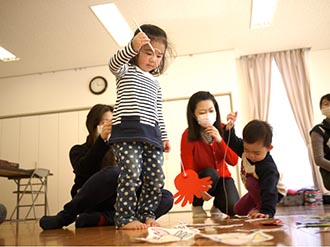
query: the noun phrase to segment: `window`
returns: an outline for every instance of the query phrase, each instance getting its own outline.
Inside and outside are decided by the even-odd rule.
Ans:
[[[271,153],[277,166],[283,177],[283,181],[288,189],[295,189],[295,190],[308,187],[310,188],[314,186],[311,168],[309,161],[307,148],[301,135],[295,120],[289,101],[281,75],[274,60],[273,59],[272,66],[271,91],[270,96],[269,122],[273,128],[273,144],[274,148],[272,149]]]

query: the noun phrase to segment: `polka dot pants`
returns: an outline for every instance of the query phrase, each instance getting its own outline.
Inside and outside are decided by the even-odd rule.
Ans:
[[[135,142],[125,142],[121,143],[115,143],[113,147],[121,170],[118,178],[117,197],[115,208],[116,209],[115,220],[116,227],[119,228],[133,221],[137,220],[144,223],[148,218],[156,219],[154,213],[158,206],[162,195],[161,193],[161,189],[164,185],[164,175],[162,170],[163,160],[163,151],[147,143]],[[136,192],[141,187],[141,192],[138,199]]]

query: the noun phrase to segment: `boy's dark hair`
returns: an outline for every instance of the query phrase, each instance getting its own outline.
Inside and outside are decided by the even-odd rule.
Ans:
[[[322,96],[320,100],[320,104],[319,102],[320,106],[320,110],[322,107],[322,101],[325,99],[329,101],[330,101],[330,94],[325,94],[327,95]]]
[[[221,118],[218,104],[215,98],[210,92],[204,91],[199,91],[192,95],[188,101],[187,110],[188,133],[188,140],[191,141],[199,140],[201,137],[201,127],[198,123],[194,115],[195,110],[197,105],[200,101],[206,100],[210,100],[213,102],[216,113],[216,121],[214,125],[218,130],[221,136],[223,136],[223,129],[221,126]]]
[[[262,142],[265,147],[268,147],[272,142],[272,138],[273,134],[272,132],[272,128],[269,123],[259,120],[252,120],[244,127],[243,132],[243,141],[250,144],[258,142]]]
[[[87,142],[88,146],[91,146],[94,142],[95,141],[97,136],[96,135],[95,130],[102,119],[103,114],[108,111],[113,112],[113,107],[109,105],[101,104],[95,104],[90,110],[87,116],[86,121],[86,126],[89,133],[88,137],[87,138]]]
[[[168,55],[172,56],[173,54],[172,50],[169,46],[169,41],[168,43],[167,35],[165,31],[159,27],[151,24],[145,24],[140,26],[141,30],[151,39],[149,40],[154,40],[162,42],[165,46],[165,49],[163,57],[158,68],[149,72],[154,75],[159,75],[163,73],[166,69],[168,65]],[[137,55],[130,60],[130,63],[136,65],[137,63]],[[134,34],[134,36],[138,34],[140,32],[138,28]]]

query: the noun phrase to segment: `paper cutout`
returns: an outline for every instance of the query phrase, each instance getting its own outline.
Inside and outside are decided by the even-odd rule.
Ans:
[[[219,242],[230,245],[242,245],[250,243],[257,243],[267,241],[273,239],[273,236],[270,235],[262,232],[257,231],[259,232],[249,233],[251,234],[243,233],[234,233],[214,234],[200,234],[198,235],[209,239],[210,239],[214,241]]]
[[[180,225],[180,226],[173,228],[150,227],[148,229],[148,236],[145,238],[137,238],[137,240],[139,240],[150,243],[159,244],[187,240],[193,238],[196,234],[200,232],[198,229],[193,229]]]
[[[177,198],[174,203],[177,204],[181,202],[182,200],[182,202],[181,206],[184,207],[187,203],[191,204],[193,200],[194,195],[199,198],[201,198],[201,191],[205,191],[204,192],[209,190],[209,186],[213,183],[210,177],[200,178],[199,179],[197,173],[193,170],[187,170],[177,175],[174,181],[176,187],[178,191],[173,197],[173,198]]]

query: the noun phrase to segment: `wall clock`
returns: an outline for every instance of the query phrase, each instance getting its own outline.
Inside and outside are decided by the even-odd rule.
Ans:
[[[107,87],[107,81],[104,77],[100,76],[95,76],[97,77],[92,78],[89,84],[89,87],[90,91],[94,94],[101,94],[106,91]]]

